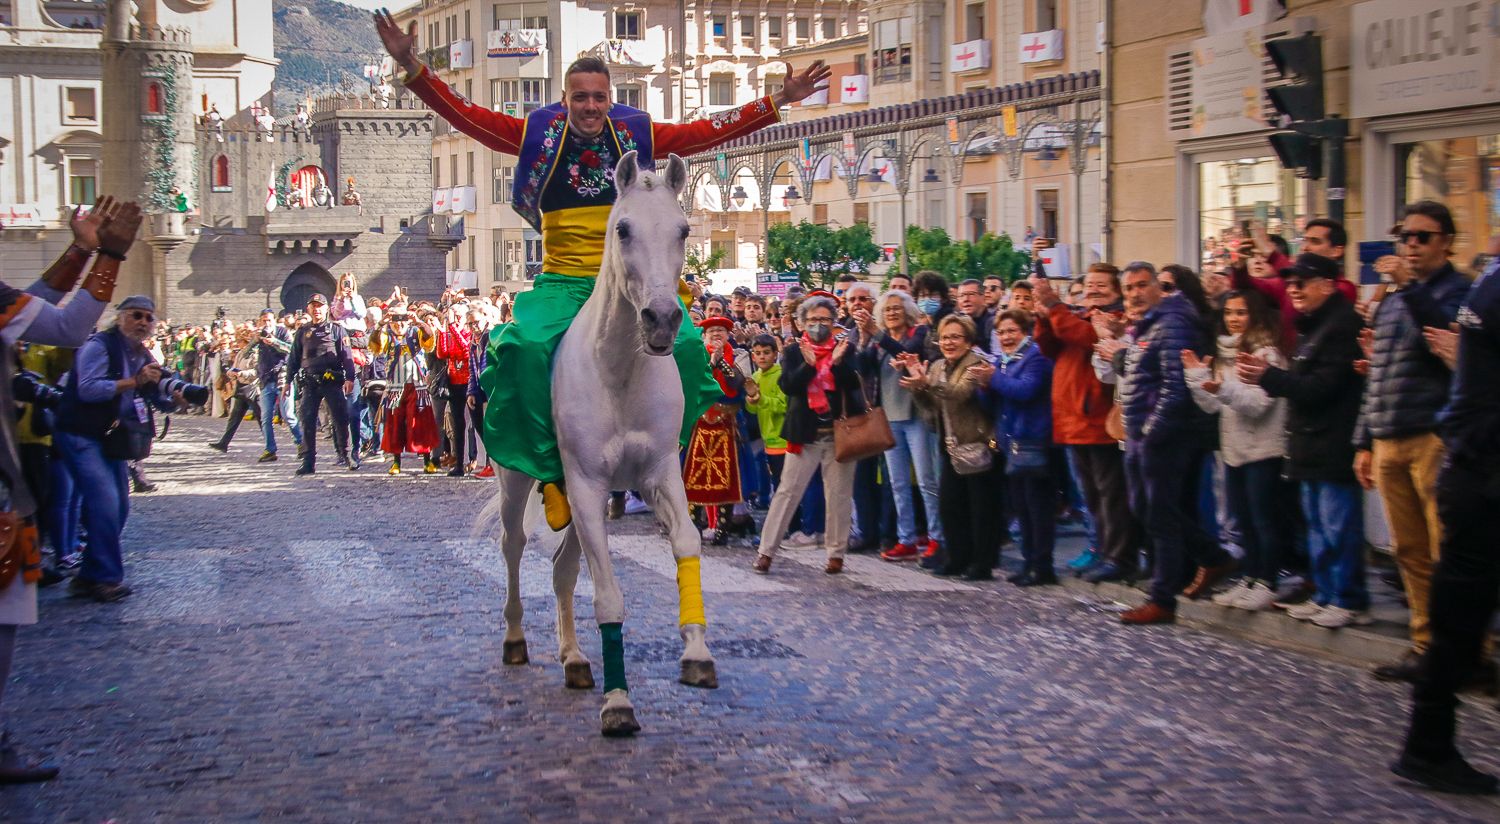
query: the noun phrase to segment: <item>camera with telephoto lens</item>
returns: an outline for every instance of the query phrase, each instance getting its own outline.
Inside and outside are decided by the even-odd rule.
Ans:
[[[210,395],[210,390],[208,386],[193,384],[188,382],[175,373],[163,370],[161,379],[158,385],[161,398],[171,398],[176,392],[181,391],[184,399],[189,405],[202,406],[208,402]]]

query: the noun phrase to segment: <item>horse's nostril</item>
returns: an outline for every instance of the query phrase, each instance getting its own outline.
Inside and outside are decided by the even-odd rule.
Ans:
[[[658,316],[654,309],[649,308],[643,308],[640,313],[643,321],[646,324],[654,327],[657,324]]]
[[[682,308],[675,306],[668,314],[665,325],[669,329],[675,330],[680,326],[683,315]]]

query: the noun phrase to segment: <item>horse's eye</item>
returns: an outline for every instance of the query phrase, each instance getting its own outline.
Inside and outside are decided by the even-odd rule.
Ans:
[[[617,225],[616,231],[618,236],[622,241],[630,239],[630,234],[629,223],[622,222]]]
[[[680,229],[680,235],[681,239],[685,241],[689,237],[690,229],[687,225],[683,225]]]

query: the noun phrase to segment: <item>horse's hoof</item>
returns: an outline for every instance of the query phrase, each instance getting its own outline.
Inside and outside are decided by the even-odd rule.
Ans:
[[[524,665],[529,663],[529,659],[526,641],[523,639],[515,641],[503,641],[503,662],[507,665]]]
[[[680,683],[690,686],[711,689],[717,689],[718,685],[714,660],[682,660],[681,665]]]
[[[607,737],[626,737],[640,731],[641,727],[637,721],[632,707],[624,706],[620,707],[607,707],[601,711],[601,733]]]
[[[565,664],[565,684],[568,689],[588,690],[594,688],[595,682],[592,676],[590,664],[586,661]]]

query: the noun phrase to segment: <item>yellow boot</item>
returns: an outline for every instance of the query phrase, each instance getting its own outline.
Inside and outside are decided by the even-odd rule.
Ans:
[[[554,531],[560,531],[568,526],[571,522],[571,508],[565,493],[560,483],[544,483],[541,488],[543,498],[545,518],[550,528]]]

